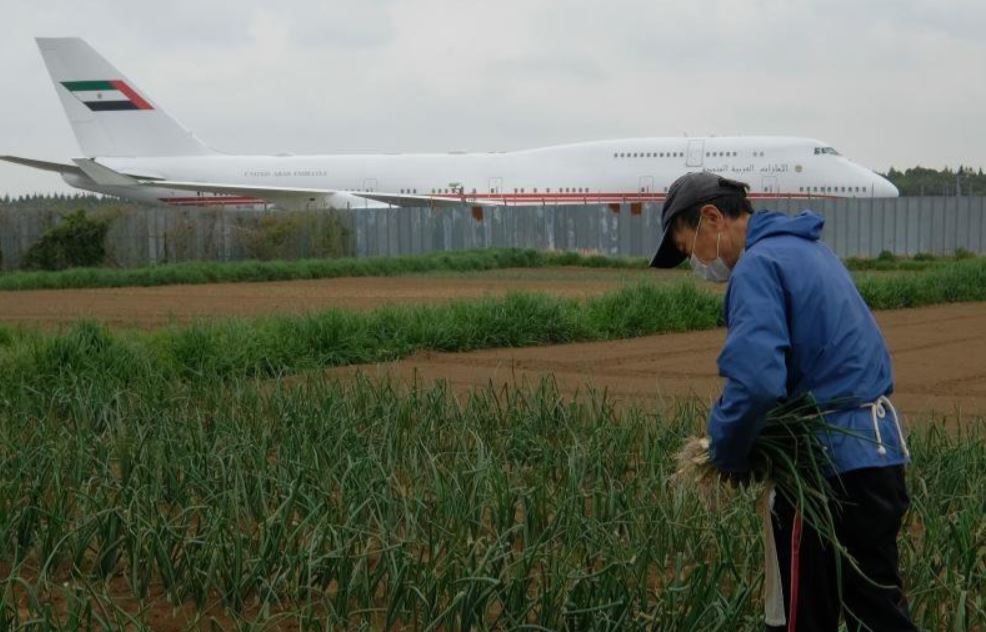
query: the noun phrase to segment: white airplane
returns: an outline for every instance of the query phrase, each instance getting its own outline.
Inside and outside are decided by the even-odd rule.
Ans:
[[[801,197],[897,197],[898,189],[878,174],[845,158],[827,144],[807,138],[761,136],[653,138],[596,141],[508,152],[470,153],[339,155],[228,155],[209,148],[80,38],[37,38],[37,43],[84,156],[66,164],[13,156],[0,156],[3,160],[60,174],[72,187],[144,202],[196,207],[221,205],[234,208],[335,209],[398,206],[587,204],[662,201],[670,184],[683,173],[706,170],[749,183],[752,198]]]

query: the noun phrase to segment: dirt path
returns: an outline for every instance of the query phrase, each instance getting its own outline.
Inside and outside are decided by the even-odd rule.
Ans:
[[[709,401],[716,396],[721,386],[715,362],[725,337],[724,329],[704,332],[653,336],[607,343],[587,343],[516,349],[502,349],[465,353],[424,353],[399,362],[337,369],[331,372],[342,376],[361,370],[371,375],[426,380],[444,379],[458,387],[528,381],[535,383],[547,374],[553,374],[561,388],[570,393],[590,385],[618,400],[657,404],[662,397],[694,394]],[[877,313],[877,317],[893,355],[897,394],[893,398],[899,409],[911,414],[933,411],[951,415],[958,409],[967,414],[986,415],[986,302]]]
[[[428,303],[506,294],[511,291],[535,291],[570,297],[596,296],[637,280],[674,279],[683,277],[681,271],[658,273],[654,271],[561,267],[536,269],[511,269],[472,273],[330,279],[275,282],[56,290],[0,291],[0,323],[21,324],[51,328],[83,318],[94,319],[115,326],[159,327],[173,321],[186,322],[192,319],[258,316],[279,313],[298,313],[335,308],[363,310],[389,304]]]

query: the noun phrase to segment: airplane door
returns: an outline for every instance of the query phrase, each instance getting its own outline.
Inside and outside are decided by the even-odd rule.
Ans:
[[[686,167],[699,167],[703,166],[704,158],[704,139],[692,139],[694,140],[689,140],[686,159]]]
[[[654,176],[641,176],[639,179],[639,193],[649,193],[653,192],[654,188]]]
[[[779,189],[778,180],[777,176],[762,176],[762,192],[767,193],[780,193]]]

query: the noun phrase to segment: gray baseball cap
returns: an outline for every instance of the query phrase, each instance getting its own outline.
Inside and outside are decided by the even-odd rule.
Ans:
[[[706,172],[693,172],[679,177],[670,187],[662,209],[662,235],[658,249],[650,263],[650,267],[663,268],[671,268],[677,266],[685,259],[685,255],[678,250],[671,237],[671,230],[675,216],[700,204],[711,202],[717,198],[739,192],[745,195],[748,188],[748,184]]]

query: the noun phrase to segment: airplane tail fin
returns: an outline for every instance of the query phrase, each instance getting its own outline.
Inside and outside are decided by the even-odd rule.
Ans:
[[[37,38],[37,44],[83,153],[89,157],[205,155],[215,153],[177,121],[161,109],[81,38]]]

